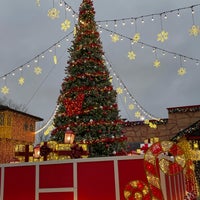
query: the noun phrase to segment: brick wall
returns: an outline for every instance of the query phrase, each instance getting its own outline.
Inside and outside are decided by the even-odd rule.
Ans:
[[[158,122],[156,121],[150,121],[153,123],[157,124],[157,128],[155,129],[150,127],[142,121],[127,122],[125,127],[126,135],[128,138],[128,142],[143,142],[145,139],[155,137],[159,137],[160,140],[168,140],[172,138],[174,136],[180,131],[186,128],[197,121],[200,120],[200,105],[196,105],[192,106],[187,106],[179,107],[167,108],[168,112],[168,118],[166,119],[160,119],[162,120]]]

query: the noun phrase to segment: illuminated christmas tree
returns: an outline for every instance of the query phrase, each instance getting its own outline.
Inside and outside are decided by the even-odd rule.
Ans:
[[[89,156],[93,157],[119,155],[125,154],[126,142],[126,138],[123,133],[123,121],[120,117],[116,98],[117,94],[112,85],[108,69],[107,69],[103,55],[102,44],[95,20],[95,13],[92,0],[83,0],[79,9],[79,17],[74,34],[74,39],[72,45],[69,49],[70,56],[68,61],[68,65],[65,70],[66,76],[63,81],[62,86],[58,100],[58,108],[54,120],[55,129],[52,133],[52,140],[53,140],[63,143],[66,129],[69,129],[75,133],[75,143],[87,143],[89,150]]]

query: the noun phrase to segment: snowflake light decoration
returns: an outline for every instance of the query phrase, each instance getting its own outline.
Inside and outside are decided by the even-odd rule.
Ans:
[[[157,68],[160,67],[160,61],[157,59],[156,59],[153,64],[153,66]]]
[[[128,106],[130,110],[133,110],[135,106],[133,105],[135,104],[129,104],[129,106]]]
[[[200,31],[199,26],[195,25],[194,24],[191,28],[190,30],[189,28],[189,32],[191,36],[198,36],[200,33]]]
[[[18,80],[19,85],[23,85],[25,81],[23,77],[20,77]]]
[[[111,39],[112,37],[112,42],[117,43],[115,42],[119,41],[119,35],[115,34],[113,35],[112,35]]]
[[[48,18],[49,16],[52,20],[53,19],[59,18],[60,11],[55,8],[51,8],[53,9],[49,9],[48,12]]]
[[[186,69],[184,67],[180,67],[178,71],[178,75],[182,76],[186,74]]]
[[[133,38],[133,43],[137,43],[140,39],[140,33],[136,33]]]
[[[157,34],[157,41],[163,42],[168,39],[168,32],[167,32],[163,30],[161,32]]]
[[[122,94],[123,93],[123,89],[120,87],[119,86],[116,90],[116,91],[118,94]]]
[[[128,54],[128,58],[131,60],[135,60],[136,56],[136,55],[133,51],[129,51]]]
[[[136,118],[140,118],[141,116],[141,114],[138,110],[136,113],[135,111],[135,116]]]
[[[34,72],[37,76],[38,75],[42,73],[42,68],[38,66],[34,68]]]
[[[6,94],[10,93],[9,92],[9,88],[7,86],[3,86],[1,89],[1,93]]]
[[[66,19],[62,24],[61,22],[61,30],[66,31],[71,27],[71,22],[70,21]]]

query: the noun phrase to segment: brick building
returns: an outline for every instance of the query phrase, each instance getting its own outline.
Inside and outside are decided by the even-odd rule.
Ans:
[[[0,105],[0,163],[2,163],[9,162],[14,156],[14,149],[16,144],[33,144],[33,143],[35,139],[35,132],[36,122],[41,121],[44,119],[10,108],[7,106]]]
[[[150,138],[157,137],[161,140],[169,140],[185,129],[186,129],[197,122],[200,118],[200,105],[192,105],[194,106],[189,106],[175,107],[167,108],[168,112],[168,118],[166,119],[162,119],[159,121],[151,121],[151,122],[156,124],[157,128],[155,129],[150,127],[142,121],[127,122],[125,128],[126,134],[128,138],[128,142],[133,143],[143,143],[145,139]],[[200,134],[200,129],[198,129],[195,134]]]

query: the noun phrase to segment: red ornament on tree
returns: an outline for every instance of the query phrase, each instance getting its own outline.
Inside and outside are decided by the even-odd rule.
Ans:
[[[70,98],[66,98],[64,101],[64,103],[66,110],[67,116],[70,116],[77,115],[81,114],[82,106],[84,98],[85,95],[81,93],[80,94],[79,93],[75,99]]]

